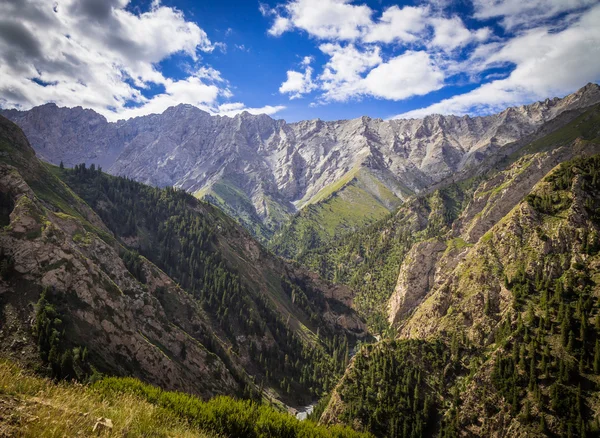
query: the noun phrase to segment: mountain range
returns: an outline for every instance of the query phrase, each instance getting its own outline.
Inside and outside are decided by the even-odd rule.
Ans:
[[[51,103],[26,111],[4,110],[0,113],[20,126],[41,158],[56,165],[62,162],[68,167],[82,163],[99,165],[110,174],[127,177],[157,187],[174,186],[185,190],[216,205],[238,220],[257,237],[267,240],[299,210],[325,201],[338,191],[344,202],[356,207],[322,219],[326,235],[347,232],[387,215],[411,195],[417,194],[461,170],[478,165],[488,156],[503,150],[507,145],[534,134],[539,128],[562,114],[570,113],[573,118],[580,110],[600,101],[600,88],[595,84],[589,84],[571,95],[506,110],[498,114],[482,117],[430,116],[420,119],[386,121],[364,117],[358,119],[328,122],[315,120],[291,123],[245,112],[233,117],[212,116],[190,105],[173,106],[163,113],[111,123],[93,111],[80,108],[61,108]]]

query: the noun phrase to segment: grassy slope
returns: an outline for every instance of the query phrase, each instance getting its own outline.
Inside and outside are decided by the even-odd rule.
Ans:
[[[220,397],[207,402],[183,394],[163,391],[130,378],[109,378],[87,385],[54,382],[28,373],[13,364],[0,360],[0,436],[40,437],[89,436],[94,435],[132,437],[146,436],[159,437],[258,437],[266,436],[291,437],[300,436],[323,437],[368,437],[343,427],[325,428],[310,421],[300,422],[293,417],[267,406]],[[99,418],[111,419],[113,426],[112,430],[95,433],[91,432]]]
[[[271,246],[277,253],[289,258],[297,258],[303,253],[318,246],[327,245],[335,239],[348,233],[356,231],[385,217],[394,209],[400,205],[401,200],[371,173],[366,169],[357,167],[348,172],[339,180],[324,188],[311,198],[297,215],[275,235],[271,242]]]

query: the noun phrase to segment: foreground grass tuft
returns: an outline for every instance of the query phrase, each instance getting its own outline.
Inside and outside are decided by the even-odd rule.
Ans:
[[[228,397],[218,397],[206,402],[187,394],[165,391],[131,378],[106,378],[89,385],[54,381],[36,376],[7,361],[0,360],[0,436],[40,437],[88,436],[151,437],[299,437],[367,437],[346,427],[336,426],[327,428],[310,421],[299,421],[289,414],[280,412],[269,406],[247,401],[235,400]],[[98,432],[91,432],[99,418],[112,419],[113,429],[100,428]]]

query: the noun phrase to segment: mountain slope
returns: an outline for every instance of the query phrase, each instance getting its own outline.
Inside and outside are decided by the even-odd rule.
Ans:
[[[352,293],[345,287],[332,285],[267,253],[242,228],[218,210],[179,190],[151,188],[127,179],[111,177],[94,168],[59,169],[39,162],[20,130],[13,123],[0,119],[0,182],[2,223],[6,225],[0,234],[1,275],[0,288],[0,347],[5,354],[28,363],[41,363],[50,367],[52,375],[87,375],[94,369],[113,374],[134,376],[165,388],[195,393],[206,397],[221,393],[257,396],[264,387],[268,396],[280,398],[291,404],[304,403],[333,384],[336,375],[345,365],[350,347],[366,335],[363,323],[350,308]]]
[[[369,226],[330,242],[315,245],[294,256],[302,264],[325,278],[346,284],[356,291],[354,306],[368,321],[374,332],[382,332],[387,326],[386,320],[395,321],[397,311],[403,313],[411,311],[433,284],[432,275],[437,256],[447,251],[460,252],[471,246],[494,224],[510,211],[548,171],[561,162],[595,149],[597,131],[600,124],[600,109],[596,105],[565,125],[559,124],[558,130],[553,122],[542,126],[532,142],[519,145],[511,155],[497,157],[495,161],[464,175],[467,179],[460,181],[450,178],[445,186],[439,185],[421,195],[409,199],[393,214]],[[305,242],[301,239],[288,239],[287,241],[298,245]],[[416,280],[403,283],[399,281],[399,276]],[[406,269],[401,269],[406,256],[410,259]],[[406,299],[411,303],[408,307],[402,302]],[[451,263],[442,269],[452,269]],[[410,288],[410,297],[404,295]],[[390,301],[394,290],[398,291]],[[421,263],[412,263],[418,259]]]
[[[419,192],[463,169],[474,167],[489,155],[534,132],[542,125],[566,112],[582,109],[600,101],[599,86],[590,84],[571,95],[517,108],[510,108],[496,115],[484,117],[429,116],[421,120],[377,120],[366,117],[345,121],[325,122],[318,120],[289,123],[274,120],[265,115],[253,116],[245,112],[233,118],[210,115],[194,107],[182,105],[170,108],[162,114],[109,123],[95,113],[79,108],[67,109],[46,105],[24,112],[10,110],[1,112],[22,127],[44,158],[56,164],[62,161],[69,167],[83,162],[100,164],[112,174],[122,175],[156,186],[175,186],[208,199],[223,207],[260,238],[268,238],[290,216],[307,205],[324,189],[335,184],[354,168],[363,168],[398,199],[405,199],[407,193]],[[337,220],[343,223],[344,215]]]
[[[599,280],[600,184],[600,150],[600,108],[592,108],[571,123],[507,158],[502,169],[490,172],[477,182],[465,208],[444,229],[412,245],[403,260],[396,288],[389,301],[389,317],[394,326],[394,341],[385,341],[359,351],[335,391],[321,419],[325,423],[345,422],[386,437],[414,433],[421,437],[435,432],[441,436],[591,436],[600,432],[597,420],[600,410],[597,398],[600,382],[600,298]],[[401,406],[392,411],[387,406]]]
[[[324,188],[311,199],[309,203],[274,235],[269,245],[276,253],[289,258],[297,258],[310,249],[320,246],[325,246],[334,240],[344,235],[360,229],[389,215],[390,211],[396,209],[403,201],[398,197],[383,184],[366,168],[354,168],[335,183]]]

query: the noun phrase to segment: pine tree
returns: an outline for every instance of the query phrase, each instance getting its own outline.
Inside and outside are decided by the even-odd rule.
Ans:
[[[600,374],[600,340],[596,340],[596,342],[594,352],[594,360],[593,365],[594,373],[596,374]]]
[[[532,390],[534,389],[536,382],[537,378],[536,371],[535,357],[532,357],[530,362],[529,379],[529,389]]]
[[[575,336],[572,330],[571,332],[570,330],[568,338],[567,350],[569,353],[573,353],[574,350]]]
[[[563,347],[567,346],[569,340],[570,324],[570,317],[569,306],[563,306],[564,309],[562,313],[561,334],[561,338]]]

